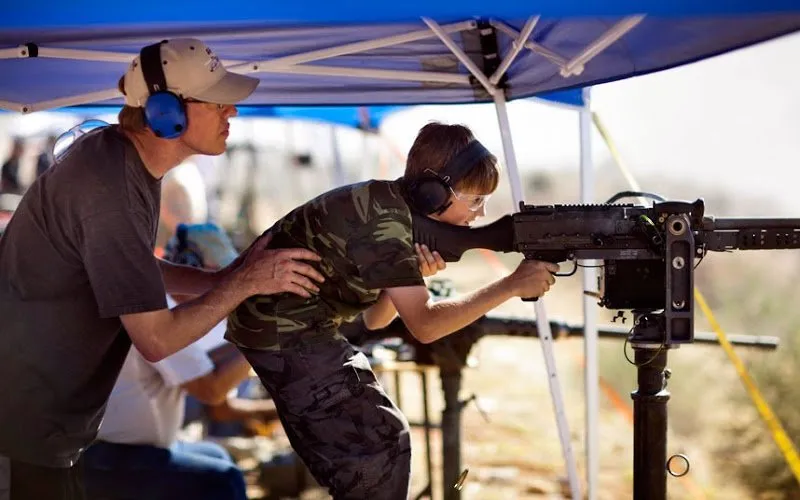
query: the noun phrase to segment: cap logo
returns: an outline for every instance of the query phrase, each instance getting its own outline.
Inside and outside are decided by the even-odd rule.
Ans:
[[[209,60],[205,63],[209,68],[210,71],[213,72],[219,67],[221,63],[219,59],[216,55],[212,54],[211,53]]]

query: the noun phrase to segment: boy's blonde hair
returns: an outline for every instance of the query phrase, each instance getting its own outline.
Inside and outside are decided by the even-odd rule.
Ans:
[[[424,176],[426,169],[437,173],[442,170],[449,161],[475,139],[471,130],[463,125],[450,125],[437,122],[433,122],[424,126],[419,132],[408,154],[404,176],[404,181],[409,183]],[[495,155],[490,155],[471,168],[452,188],[457,191],[475,194],[490,194],[497,188],[499,181],[499,167]]]

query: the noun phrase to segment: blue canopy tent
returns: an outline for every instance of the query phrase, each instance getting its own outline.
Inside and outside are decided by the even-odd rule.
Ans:
[[[597,2],[586,0],[519,2],[489,6],[473,1],[451,5],[441,2],[415,2],[378,6],[362,0],[338,4],[313,1],[282,5],[232,0],[223,8],[204,0],[188,9],[183,5],[144,0],[132,8],[93,1],[82,1],[80,8],[64,2],[5,3],[0,11],[0,107],[24,112],[82,103],[119,102],[116,83],[134,53],[145,43],[171,36],[190,35],[204,38],[235,70],[260,76],[263,82],[246,104],[296,105],[457,103],[491,101],[501,87],[504,99],[528,97],[549,91],[581,87],[655,71],[697,60],[795,31],[800,25],[797,0],[767,0],[760,3],[739,1],[671,2],[616,0]]]
[[[345,2],[251,2],[247,0],[229,0],[223,5],[202,0],[189,6],[145,0],[129,5],[87,0],[79,4],[48,1],[34,3],[6,2],[0,10],[0,108],[25,112],[91,103],[120,104],[116,81],[142,45],[167,37],[192,36],[204,39],[233,70],[261,77],[261,84],[245,105],[390,105],[495,102],[515,209],[523,199],[506,110],[506,100],[536,96],[546,92],[580,88],[675,67],[800,30],[800,2],[796,0],[702,0],[557,0],[489,2],[473,0],[457,2],[410,1],[378,4],[361,0]],[[581,498],[552,352],[552,340],[543,301],[536,302],[536,314],[573,497]],[[597,387],[596,332],[591,324],[594,305],[587,297],[587,387]],[[581,108],[583,200],[589,202],[588,99]],[[596,420],[587,430],[589,496],[594,499],[598,466]],[[590,416],[598,403],[587,399],[587,412]]]

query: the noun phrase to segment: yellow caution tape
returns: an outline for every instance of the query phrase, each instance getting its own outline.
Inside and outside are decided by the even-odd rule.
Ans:
[[[695,288],[694,295],[696,302],[705,315],[717,336],[721,346],[732,362],[755,406],[768,427],[775,441],[798,482],[800,484],[800,458],[794,445],[775,414],[760,392],[741,359],[734,350],[725,333],[720,326],[700,291]]]

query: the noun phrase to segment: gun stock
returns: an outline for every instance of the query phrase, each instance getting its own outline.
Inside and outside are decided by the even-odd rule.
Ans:
[[[514,251],[514,224],[512,215],[507,215],[490,224],[474,228],[453,225],[437,221],[428,217],[414,214],[412,218],[412,227],[414,242],[425,245],[432,251],[437,251],[446,262],[458,262],[465,251],[479,248],[506,253]]]

